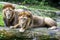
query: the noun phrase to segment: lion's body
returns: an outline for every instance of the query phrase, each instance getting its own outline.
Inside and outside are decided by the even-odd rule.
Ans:
[[[56,22],[52,19],[48,17],[44,17],[38,16],[33,16],[33,26],[31,27],[48,27],[48,28],[53,26],[57,26]]]
[[[19,31],[22,32],[24,32],[26,29],[34,27],[47,27],[53,29],[55,29],[57,25],[57,24],[53,19],[46,17],[36,16],[32,15],[30,11],[21,11],[23,12],[19,12],[18,15],[18,24],[13,27],[21,26],[19,27],[21,27]]]
[[[33,27],[40,26],[41,26],[41,27],[45,25],[44,20],[44,18],[42,17],[37,16],[33,16]]]
[[[5,18],[3,18],[4,22],[6,27],[14,26],[14,19],[15,21],[14,17],[11,21]]]

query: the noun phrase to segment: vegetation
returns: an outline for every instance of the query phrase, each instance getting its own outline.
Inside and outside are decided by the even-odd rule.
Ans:
[[[3,21],[2,15],[0,15],[0,26],[4,26],[4,22]]]
[[[56,5],[58,4],[59,5],[60,0],[0,0],[1,1],[10,2],[17,3],[28,4],[40,4],[38,3],[45,4],[50,4],[53,5],[51,4]]]
[[[3,5],[1,3],[0,5],[0,26],[4,26],[3,18],[2,13],[2,9]]]
[[[40,5],[30,5],[29,8],[41,9],[48,10],[55,10],[55,11],[59,9],[46,5],[48,6]]]

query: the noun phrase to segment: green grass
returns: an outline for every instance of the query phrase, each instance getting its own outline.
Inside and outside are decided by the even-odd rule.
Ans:
[[[56,11],[59,10],[59,9],[49,6],[37,5],[32,5],[24,6],[22,5],[18,6],[17,4],[16,8],[20,9],[18,8],[26,8],[30,9],[30,8],[35,10],[38,9],[48,10],[52,10]]]
[[[56,10],[54,11],[58,10],[59,10],[59,9],[49,6],[37,5],[33,5],[31,6],[31,5],[27,7],[29,8],[39,9],[48,10]]]
[[[0,26],[4,26],[3,18],[1,14],[0,17]]]
[[[0,10],[2,10],[3,4],[0,4]]]
[[[4,24],[2,15],[2,11],[1,11],[3,6],[4,5],[0,4],[0,26],[4,26]]]

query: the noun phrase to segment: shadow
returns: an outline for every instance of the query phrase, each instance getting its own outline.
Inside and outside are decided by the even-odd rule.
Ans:
[[[46,0],[47,3],[48,1],[48,5],[51,5],[49,6],[54,7],[60,10],[60,0]]]

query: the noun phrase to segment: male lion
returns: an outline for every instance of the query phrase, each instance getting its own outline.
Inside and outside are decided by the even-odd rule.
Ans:
[[[15,7],[11,4],[4,4],[3,9],[3,18],[5,25],[5,26],[9,27],[14,25],[15,17],[15,12],[14,11]]]
[[[24,12],[20,12],[19,15],[18,20],[19,20],[17,25],[13,26],[15,27],[20,26],[21,27],[19,31],[22,32],[24,32],[26,29],[34,27],[49,27],[51,29],[55,29],[57,25],[55,21],[53,19],[45,17],[47,18],[44,17],[36,16],[35,16],[30,13],[32,12],[26,11],[22,11]]]

